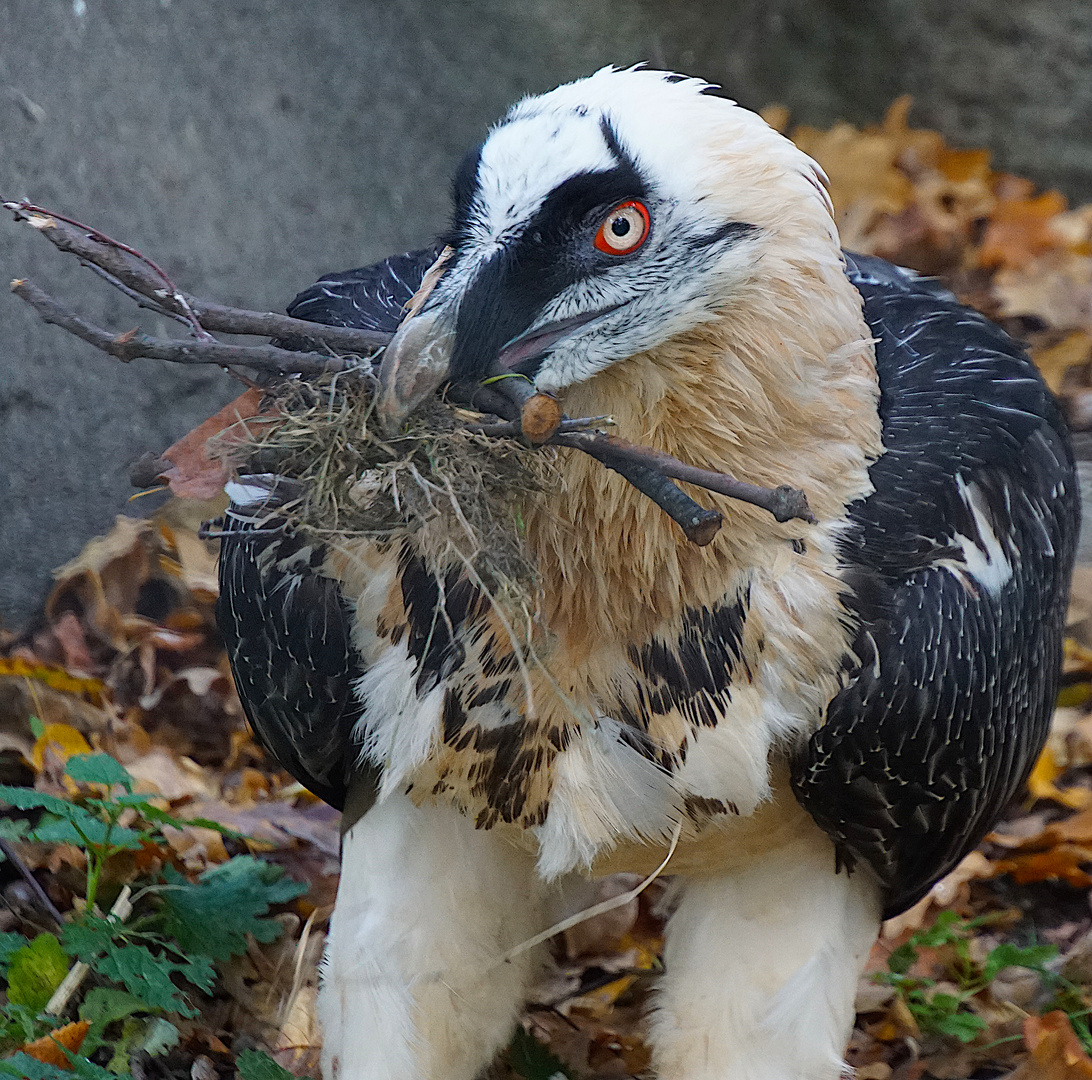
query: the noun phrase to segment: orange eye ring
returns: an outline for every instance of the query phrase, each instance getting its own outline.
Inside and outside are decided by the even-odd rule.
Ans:
[[[595,249],[610,255],[625,255],[630,254],[640,248],[648,237],[651,223],[649,211],[642,202],[631,200],[622,203],[612,209],[604,219],[596,233],[594,243]]]

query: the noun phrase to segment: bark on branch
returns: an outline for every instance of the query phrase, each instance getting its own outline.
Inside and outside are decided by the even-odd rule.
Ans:
[[[795,519],[816,523],[804,492],[785,484],[772,489],[739,480],[725,473],[692,466],[671,455],[594,429],[607,418],[570,419],[557,409],[554,432],[547,436],[537,430],[529,440],[535,445],[563,446],[584,452],[619,474],[653,501],[679,525],[689,540],[700,546],[710,543],[723,523],[723,516],[716,510],[701,507],[671,481],[677,480],[766,509],[779,523]],[[471,405],[505,418],[504,423],[478,426],[483,433],[499,436],[524,435],[529,416],[541,413],[532,407],[543,396],[524,378],[503,378],[465,391]]]
[[[736,479],[728,474],[689,465],[667,453],[608,434],[584,431],[557,434],[553,441],[558,445],[570,446],[584,451],[611,468],[616,468],[616,462],[640,465],[663,476],[746,502],[766,510],[780,523],[797,518],[813,524],[816,520],[802,491],[784,484],[772,489]]]
[[[155,338],[134,330],[116,335],[91,323],[64,306],[28,279],[16,279],[11,284],[11,291],[34,308],[46,323],[58,326],[102,351],[124,362],[142,358],[158,359],[192,365],[244,366],[269,375],[299,374],[312,376],[345,370],[353,361],[312,352],[298,352],[271,345],[251,346],[229,344],[216,341],[190,341]]]
[[[27,202],[3,201],[3,207],[13,213],[15,220],[28,223],[61,251],[75,255],[170,314],[179,317],[200,329],[277,338],[299,337],[308,342],[324,344],[341,353],[367,355],[387,344],[391,335],[373,331],[323,325],[269,312],[260,312],[237,308],[195,298],[176,289],[170,279],[157,265],[130,247],[100,232]]]

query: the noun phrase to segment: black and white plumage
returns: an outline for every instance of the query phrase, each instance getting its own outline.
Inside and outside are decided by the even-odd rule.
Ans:
[[[426,271],[437,258],[440,248],[430,247],[400,255],[392,256],[377,264],[348,271],[328,274],[297,296],[287,310],[294,317],[324,324],[387,332],[393,332],[401,321],[406,306],[419,286]]]
[[[262,508],[257,515],[232,506],[221,554],[217,619],[224,632],[233,674],[248,720],[275,760],[314,793],[340,810],[344,805],[354,727],[362,712],[351,687],[363,672],[360,660],[351,645],[351,611],[335,580],[320,573],[326,554],[322,545],[276,529],[277,511],[299,497],[298,485],[284,478],[251,477],[248,486],[229,485],[233,498]]]
[[[886,886],[886,910],[893,915],[911,905],[985,835],[1025,780],[1046,737],[1061,665],[1061,634],[1079,519],[1071,451],[1060,410],[1023,350],[995,325],[922,280],[876,259],[847,256],[849,278],[863,295],[865,316],[875,336],[885,452],[870,470],[875,493],[849,509],[850,530],[843,542],[851,609],[859,621],[849,684],[829,705],[826,720],[798,759],[794,791],[850,861],[864,858]]]
[[[351,813],[322,1003],[326,1072],[346,1078],[472,1077],[506,1036],[531,966],[505,953],[549,924],[546,881],[564,885],[575,873],[655,867],[671,835],[679,842],[668,869],[687,879],[668,929],[667,968],[653,1030],[655,1069],[666,1080],[827,1080],[837,1075],[857,977],[882,915],[906,908],[978,841],[1025,777],[1044,738],[1057,681],[1061,626],[1078,522],[1073,465],[1061,416],[1026,355],[997,328],[930,283],[875,259],[842,255],[813,163],[751,114],[703,93],[703,84],[650,71],[608,71],[516,106],[456,176],[452,257],[422,311],[404,322],[387,354],[473,380],[496,361],[559,393],[569,415],[614,414],[621,434],[764,484],[791,483],[806,490],[820,522],[776,524],[760,513],[711,497],[728,520],[710,549],[693,549],[655,507],[594,464],[562,458],[563,491],[525,514],[543,580],[542,634],[531,642],[532,710],[516,646],[499,631],[488,603],[455,565],[433,565],[411,536],[337,552],[271,529],[292,486],[268,476],[239,479],[222,552],[220,617],[247,714],[268,747],[303,783]],[[393,330],[438,247],[324,279],[296,299],[291,313],[327,323]],[[381,404],[395,422],[411,404],[393,385]]]

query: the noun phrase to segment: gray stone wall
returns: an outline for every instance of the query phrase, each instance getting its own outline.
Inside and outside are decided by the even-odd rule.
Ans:
[[[610,64],[643,60],[721,81],[746,106],[782,100],[805,122],[873,121],[899,92],[916,94],[915,120],[941,128],[955,142],[993,147],[1001,164],[1092,198],[1092,5],[1085,0],[675,0],[214,0],[0,0],[0,194],[32,199],[92,223],[154,256],[182,287],[206,297],[276,310],[323,271],[346,268],[423,242],[442,226],[447,208],[447,176],[461,155],[513,99]],[[33,611],[48,585],[49,572],[126,508],[128,464],[147,449],[159,451],[236,393],[225,376],[142,361],[125,368],[40,322],[13,297],[0,291],[0,618],[14,625]],[[0,222],[0,277],[30,276],[74,299],[90,317],[123,330],[138,322],[133,307],[22,228]],[[145,330],[171,331],[141,312]]]

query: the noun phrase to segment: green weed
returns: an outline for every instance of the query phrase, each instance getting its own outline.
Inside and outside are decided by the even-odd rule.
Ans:
[[[0,933],[0,978],[7,983],[7,1002],[0,1011],[0,1055],[0,1075],[36,1080],[129,1080],[128,1061],[136,1049],[153,1055],[165,1053],[178,1043],[180,1033],[172,1018],[197,1016],[196,995],[213,991],[219,965],[246,950],[247,935],[269,943],[281,933],[281,925],[267,916],[271,907],[299,896],[307,887],[284,876],[279,868],[249,855],[238,855],[191,880],[170,866],[133,884],[135,891],[122,914],[102,914],[98,906],[110,860],[121,853],[165,845],[164,829],[196,824],[235,836],[215,822],[199,819],[182,822],[133,791],[132,778],[117,760],[104,753],[73,756],[66,765],[67,775],[79,785],[80,794],[72,801],[30,789],[0,786],[0,802],[18,810],[39,813],[35,821],[0,819],[0,835],[8,840],[77,845],[87,857],[82,904],[55,933],[43,932],[29,940],[17,933]],[[75,962],[87,964],[89,975],[77,1015],[91,1025],[77,1054],[69,1054],[68,1072],[13,1051],[59,1027],[64,1021],[43,1011]],[[280,1067],[260,1052],[251,1052],[243,1076],[273,1080],[280,1074],[261,1071],[263,1058],[274,1070]]]

